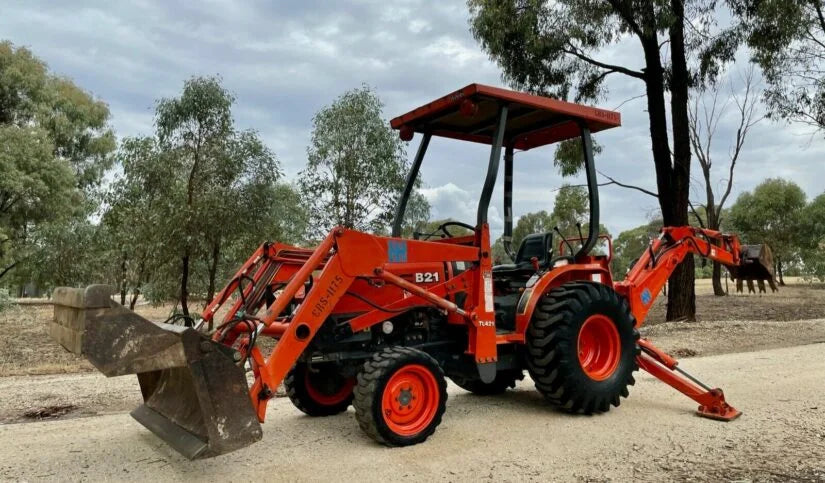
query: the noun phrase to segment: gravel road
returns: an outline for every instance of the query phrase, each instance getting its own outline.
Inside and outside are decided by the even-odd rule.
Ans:
[[[263,441],[243,450],[208,460],[187,462],[123,412],[56,420],[0,425],[0,480],[187,480],[246,481],[261,477],[271,480],[442,480],[616,480],[639,479],[660,481],[669,479],[758,480],[825,480],[825,343],[804,346],[686,359],[682,367],[724,388],[729,401],[746,414],[734,422],[724,423],[692,416],[696,404],[642,373],[628,400],[607,414],[592,417],[567,415],[548,408],[527,379],[506,396],[476,397],[451,386],[447,412],[440,428],[427,443],[407,448],[383,448],[362,435],[351,412],[321,420],[305,417],[282,397],[270,403]],[[125,403],[138,398],[134,377],[106,380],[100,375],[50,376],[53,390],[95,395],[107,384],[121,384]],[[11,394],[13,387],[0,385],[0,394]]]

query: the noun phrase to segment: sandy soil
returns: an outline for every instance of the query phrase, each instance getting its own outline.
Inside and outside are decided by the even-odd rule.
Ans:
[[[213,459],[191,462],[185,460],[124,413],[27,424],[0,425],[0,479],[21,480],[221,480],[244,481],[251,479],[328,481],[340,479],[378,481],[405,479],[423,481],[503,480],[508,481],[703,480],[726,481],[784,481],[790,479],[816,481],[825,480],[825,408],[822,385],[825,363],[821,355],[825,345],[821,344],[754,352],[693,358],[684,367],[699,376],[711,376],[725,391],[730,402],[745,412],[743,417],[727,424],[693,416],[694,403],[642,373],[628,400],[607,414],[590,417],[567,415],[548,408],[527,379],[513,392],[493,398],[476,397],[451,386],[447,413],[437,433],[424,444],[406,448],[387,449],[374,443],[359,431],[352,412],[321,420],[305,417],[283,397],[271,403],[263,441],[249,448]],[[94,391],[105,379],[93,373],[66,382],[77,395]],[[122,381],[122,390],[137,393],[132,376],[111,381]]]
[[[34,377],[28,376],[0,377],[0,424],[52,419],[91,416],[131,410],[141,402],[136,379],[131,377],[109,379],[96,377],[89,379],[92,374],[78,373],[74,374],[58,374]],[[669,323],[642,328],[642,335],[663,349],[679,358],[761,350],[821,343],[825,343],[825,318],[816,320],[784,322],[759,321],[755,322],[703,322],[691,324]],[[709,382],[714,382],[712,373]]]
[[[49,305],[25,305],[0,314],[0,330],[10,335],[0,340],[0,480],[33,479],[202,479],[207,474],[234,480],[265,476],[271,479],[310,480],[340,479],[343,473],[359,479],[376,480],[399,477],[420,480],[580,480],[630,479],[799,480],[825,481],[825,363],[819,355],[825,347],[825,288],[796,282],[775,294],[713,297],[708,280],[697,283],[698,323],[664,323],[664,297],[659,298],[642,335],[683,360],[682,368],[724,388],[731,402],[747,412],[735,423],[720,424],[689,416],[695,404],[642,373],[629,401],[607,415],[589,418],[561,414],[547,407],[526,379],[515,393],[488,399],[472,396],[453,386],[444,424],[428,444],[393,450],[378,447],[360,433],[351,410],[345,415],[316,421],[303,416],[285,399],[276,399],[270,406],[269,422],[265,426],[265,442],[252,447],[257,451],[268,444],[283,453],[276,458],[264,457],[260,463],[248,450],[201,462],[185,462],[126,414],[141,402],[136,377],[107,379],[94,372],[90,364],[51,341],[44,329],[53,312]],[[143,306],[137,312],[159,322],[168,316],[172,306]]]

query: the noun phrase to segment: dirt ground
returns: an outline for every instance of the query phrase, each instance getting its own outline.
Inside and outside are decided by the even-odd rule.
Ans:
[[[785,277],[788,285],[780,287],[778,292],[763,294],[735,294],[733,284],[730,285],[730,295],[722,297],[713,296],[712,287],[709,279],[696,280],[696,298],[697,320],[702,321],[727,320],[734,321],[765,320],[781,321],[813,319],[825,317],[825,283],[806,283],[797,277]],[[665,321],[666,305],[666,297],[660,294],[649,314],[645,325],[654,325]]]
[[[825,363],[820,355],[825,346],[825,287],[798,283],[783,287],[778,294],[713,297],[709,283],[700,280],[697,286],[698,323],[664,322],[664,297],[660,297],[641,335],[683,360],[683,368],[724,389],[730,401],[746,410],[746,416],[734,423],[721,425],[688,416],[695,404],[642,373],[631,398],[617,411],[591,419],[561,415],[544,405],[527,379],[514,394],[488,399],[477,398],[451,386],[448,417],[432,441],[411,449],[385,450],[363,438],[351,413],[317,422],[302,416],[283,397],[272,404],[264,438],[286,454],[263,464],[255,463],[246,451],[196,464],[184,461],[127,416],[141,402],[136,377],[105,379],[81,358],[66,351],[46,335],[46,323],[52,316],[51,305],[25,305],[0,313],[0,330],[15,336],[0,340],[0,479],[197,479],[213,473],[234,479],[267,475],[279,479],[315,480],[341,477],[337,465],[317,465],[324,457],[353,466],[353,475],[372,480],[399,476],[419,480],[600,480],[617,479],[825,480]],[[166,320],[172,307],[143,305],[137,311],[152,321]],[[357,466],[378,460],[384,463],[372,473],[358,473]],[[304,449],[309,446],[321,456],[308,458]],[[226,472],[225,465],[242,468],[238,474]],[[492,427],[478,432],[479,418]]]
[[[246,449],[199,462],[185,460],[123,412],[91,417],[0,425],[0,480],[159,481],[247,481],[261,479],[280,481],[404,481],[823,481],[825,477],[825,408],[822,383],[825,372],[824,344],[689,359],[685,367],[698,376],[712,376],[713,382],[724,388],[729,401],[745,413],[740,419],[727,423],[694,417],[695,404],[646,374],[640,374],[629,398],[609,413],[592,417],[567,415],[548,407],[527,379],[515,391],[489,398],[474,396],[450,385],[445,417],[437,432],[424,444],[403,448],[385,448],[371,441],[358,428],[352,409],[338,416],[315,419],[303,415],[284,397],[270,403],[262,441]],[[57,392],[68,386],[76,394],[94,393],[104,378],[96,374],[48,377],[74,377],[63,386],[51,384]],[[134,377],[116,378],[123,392],[137,393]],[[0,387],[5,395],[9,386]]]

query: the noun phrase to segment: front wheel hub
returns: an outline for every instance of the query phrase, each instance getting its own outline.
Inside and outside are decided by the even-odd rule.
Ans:
[[[431,423],[439,407],[439,388],[437,380],[429,370],[423,366],[415,364],[403,367],[392,375],[387,383],[382,400],[382,410],[386,424],[397,434],[405,436],[411,436],[419,433]]]

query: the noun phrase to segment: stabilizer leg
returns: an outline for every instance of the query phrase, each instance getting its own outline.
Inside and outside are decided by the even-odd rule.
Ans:
[[[710,388],[686,372],[678,368],[678,361],[650,343],[645,339],[640,339],[639,344],[642,351],[637,357],[637,361],[640,367],[654,376],[700,404],[696,414],[700,416],[723,421],[730,421],[739,417],[742,413],[728,404],[721,389],[717,388]]]

